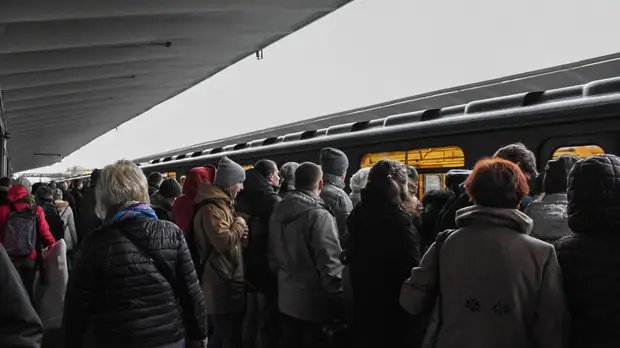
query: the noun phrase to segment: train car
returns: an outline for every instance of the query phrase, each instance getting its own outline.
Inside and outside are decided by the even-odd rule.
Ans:
[[[421,178],[420,195],[431,189],[442,187],[446,171],[455,168],[471,168],[480,158],[492,155],[498,148],[509,143],[522,142],[536,154],[538,168],[542,169],[547,161],[562,154],[571,153],[582,156],[604,153],[619,153],[618,142],[620,132],[620,78],[592,81],[584,85],[546,91],[537,91],[472,102],[467,104],[439,109],[424,110],[363,122],[338,125],[324,129],[307,131],[201,151],[181,156],[152,161],[141,166],[147,174],[154,171],[184,175],[190,168],[207,164],[216,164],[224,154],[247,168],[260,159],[267,158],[274,160],[280,165],[288,161],[302,162],[307,161],[318,162],[320,149],[327,146],[339,148],[348,154],[350,162],[348,176],[384,158],[395,159],[418,168]]]

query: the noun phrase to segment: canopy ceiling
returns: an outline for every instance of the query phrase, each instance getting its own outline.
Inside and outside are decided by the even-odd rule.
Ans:
[[[30,1],[6,0],[0,2],[0,82],[7,126],[10,134],[9,151],[12,170],[19,171],[53,164],[97,137],[200,82],[241,59],[344,5],[348,0],[134,0],[128,1],[114,0],[87,2],[77,0],[54,2],[42,0]]]

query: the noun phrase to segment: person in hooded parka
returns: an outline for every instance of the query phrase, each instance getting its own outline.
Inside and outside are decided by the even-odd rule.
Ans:
[[[620,158],[614,155],[599,155],[581,160],[575,164],[569,175],[568,184],[568,205],[567,209],[568,223],[572,233],[556,242],[555,246],[562,271],[569,310],[571,315],[570,348],[586,347],[591,348],[620,347],[620,336],[617,331],[620,326],[620,265]]]

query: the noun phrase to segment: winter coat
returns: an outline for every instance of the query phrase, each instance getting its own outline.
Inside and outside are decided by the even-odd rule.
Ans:
[[[17,211],[21,211],[28,208],[29,204],[22,201],[30,193],[22,186],[12,186],[8,192],[8,198],[9,202],[13,203]],[[36,209],[39,228],[39,233],[44,243],[48,245],[52,245],[56,242],[51,233],[42,208],[39,205]],[[3,239],[4,232],[11,209],[9,205],[0,206],[0,241],[4,240]],[[27,258],[33,260],[37,259],[37,253],[35,249]]]
[[[207,310],[210,315],[239,313],[244,312],[246,307],[245,290],[245,273],[242,254],[243,252],[244,226],[237,221],[237,217],[230,196],[219,187],[206,182],[200,185],[195,199],[197,204],[207,199],[213,200],[218,203],[203,205],[198,212],[194,220],[194,231],[201,259],[207,259],[203,274],[201,276],[203,293],[204,293]]]
[[[59,200],[55,201],[55,205],[64,227],[64,238],[68,251],[74,250],[77,246],[79,242],[74,219],[74,214],[72,209],[67,201]]]
[[[73,348],[84,347],[84,336],[87,331],[92,332],[94,340],[102,347],[162,347],[179,342],[187,337],[197,341],[206,338],[206,315],[203,298],[188,248],[180,229],[170,222],[158,220],[142,215],[128,217],[116,223],[106,222],[102,227],[89,234],[78,249],[67,287],[63,320],[66,346]],[[170,284],[147,254],[158,254],[176,274],[175,284]],[[143,251],[127,238],[126,232],[148,249]]]
[[[280,311],[289,316],[306,321],[317,322],[326,322],[341,312],[342,300],[342,285],[341,281],[342,265],[340,260],[341,248],[338,237],[336,221],[321,199],[313,193],[304,191],[294,191],[275,206],[270,222],[268,252],[270,267],[278,276],[278,299]]]
[[[357,203],[361,201],[361,192],[352,192],[349,196],[350,199],[352,204],[352,207],[354,207],[358,204]]]
[[[96,202],[96,196],[94,187],[86,189],[81,199],[77,202],[79,209],[77,228],[77,231],[80,241],[84,239],[92,231],[100,227],[102,221],[97,215],[95,210]]]
[[[532,201],[523,212],[532,219],[534,223],[532,231],[530,235],[535,238],[545,241],[549,243],[553,243],[563,237],[570,233],[566,211],[567,205],[567,197],[565,193],[558,193],[554,194],[546,194],[540,200]]]
[[[347,221],[349,236],[347,243],[347,261],[351,268],[351,282],[355,315],[354,327],[357,346],[364,347],[384,346],[386,337],[390,337],[391,347],[406,347],[406,335],[412,327],[411,318],[399,304],[400,289],[403,283],[409,276],[410,270],[419,264],[420,258],[418,232],[409,213],[402,210],[397,206],[377,196],[371,190],[363,189],[361,202],[354,208]]]
[[[157,215],[158,219],[163,220],[174,222],[173,213],[172,211],[173,205],[168,201],[157,191],[151,198],[151,206]]]
[[[620,196],[618,192],[620,185],[620,172],[618,168],[620,161],[616,158],[609,164],[608,155],[592,157],[575,164],[568,180],[568,223],[573,232],[560,240],[555,245],[562,270],[571,318],[570,347],[581,347],[596,348],[620,346],[620,337],[617,332],[620,325],[620,237]],[[598,176],[588,175],[594,171],[599,171]],[[577,173],[581,174],[578,182],[574,179]],[[580,173],[585,170],[590,172],[586,175]]]
[[[238,195],[236,201],[236,209],[238,213],[247,223],[249,230],[249,244],[244,253],[244,259],[246,267],[246,281],[250,284],[251,288],[262,293],[274,294],[277,290],[277,280],[274,274],[270,271],[267,256],[267,251],[269,228],[269,221],[275,206],[281,199],[276,193],[270,182],[254,169],[250,169],[246,171],[246,178],[244,182],[244,188]]]
[[[186,181],[183,187],[184,194],[177,198],[172,208],[173,218],[176,223],[186,235],[191,225],[189,224],[193,224],[195,200],[199,185],[206,181],[211,182],[213,181],[215,171],[215,167],[209,165],[204,167],[195,168],[191,169],[187,175]]]
[[[528,236],[532,226],[532,220],[518,210],[483,207],[475,205],[457,211],[456,223],[459,229],[449,236],[440,252],[440,268],[443,323],[439,331],[436,348],[469,347],[488,347],[519,348],[536,347],[555,348],[566,347],[568,328],[568,316],[560,269],[553,246]],[[432,295],[437,282],[436,248],[434,243],[423,257],[420,267],[413,268],[410,277],[403,286],[400,298],[401,305],[410,313],[417,314],[433,306],[435,299]]]
[[[321,199],[323,200],[326,206],[330,208],[336,218],[338,229],[339,237],[342,242],[346,237],[346,221],[349,214],[353,210],[353,205],[350,198],[344,191],[345,183],[341,178],[331,174],[323,174],[324,186],[320,194]]]
[[[36,348],[40,347],[43,334],[43,329],[41,321],[36,312],[32,306],[28,295],[22,284],[21,278],[15,269],[4,248],[0,243],[0,347],[13,347]]]

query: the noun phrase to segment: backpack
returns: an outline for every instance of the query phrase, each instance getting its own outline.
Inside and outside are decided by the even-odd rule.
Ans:
[[[65,226],[59,214],[57,207],[53,204],[45,202],[42,206],[44,212],[45,218],[49,226],[49,230],[56,241],[64,238],[65,232]]]
[[[214,199],[206,199],[194,205],[194,208],[190,225],[188,226],[187,235],[186,239],[191,256],[193,262],[195,267],[198,278],[200,283],[202,283],[202,275],[204,271],[205,267],[210,255],[213,250],[213,247],[210,248],[204,258],[201,258],[197,242],[194,231],[194,220],[197,214],[204,205],[213,204],[219,207],[218,200]]]
[[[38,228],[37,213],[36,206],[32,205],[25,209],[18,211],[11,202],[9,205],[11,211],[7,219],[6,226],[4,231],[2,243],[6,250],[8,255],[12,258],[25,258],[32,254],[36,249],[37,244]]]

